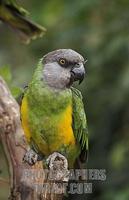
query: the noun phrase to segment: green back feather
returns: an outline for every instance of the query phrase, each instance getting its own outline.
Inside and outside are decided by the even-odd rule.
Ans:
[[[75,88],[72,87],[71,90],[72,90],[73,102],[73,131],[77,141],[80,145],[81,149],[81,152],[80,157],[81,161],[85,161],[87,156],[88,146],[88,130],[86,117],[84,109],[84,105],[83,105],[81,92]]]

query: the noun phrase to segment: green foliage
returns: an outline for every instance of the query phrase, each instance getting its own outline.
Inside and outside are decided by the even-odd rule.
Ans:
[[[2,77],[7,83],[10,89],[12,94],[14,97],[14,98],[18,98],[18,97],[23,91],[23,89],[19,87],[16,87],[13,83],[11,70],[10,70],[9,66],[4,66],[0,68],[0,76],[2,76]]]
[[[12,76],[11,71],[9,67],[10,66],[4,66],[0,68],[0,74],[8,84],[10,84],[12,80]]]
[[[19,87],[13,86],[11,88],[11,92],[15,99],[16,99],[23,93],[23,89]]]

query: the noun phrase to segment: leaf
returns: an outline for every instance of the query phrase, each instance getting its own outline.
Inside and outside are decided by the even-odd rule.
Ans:
[[[9,66],[6,65],[6,66],[1,67],[0,70],[0,74],[4,79],[7,83],[10,83],[12,79],[12,76],[11,71],[9,67]]]
[[[15,99],[19,97],[21,94],[22,92],[23,94],[23,89],[19,87],[13,86],[11,88],[11,92]]]

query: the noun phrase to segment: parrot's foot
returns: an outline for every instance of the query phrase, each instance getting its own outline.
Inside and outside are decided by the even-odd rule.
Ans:
[[[57,152],[55,152],[49,156],[46,161],[47,164],[49,168],[53,173],[55,180],[60,180],[65,181],[67,182],[69,178],[68,163],[66,158],[61,154]]]
[[[23,162],[27,162],[29,165],[33,165],[38,161],[39,161],[43,159],[41,155],[37,154],[33,149],[29,149],[25,154],[23,158]]]
[[[56,161],[63,162],[63,167],[67,169],[68,167],[68,163],[65,157],[61,154],[57,152],[52,153],[50,156],[49,155],[46,161],[47,165],[48,163],[49,168],[51,168],[55,165],[54,164]]]

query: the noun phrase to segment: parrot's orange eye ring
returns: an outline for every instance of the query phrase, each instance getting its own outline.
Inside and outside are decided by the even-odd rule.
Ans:
[[[66,60],[62,58],[59,60],[60,65],[64,66],[66,64]]]

